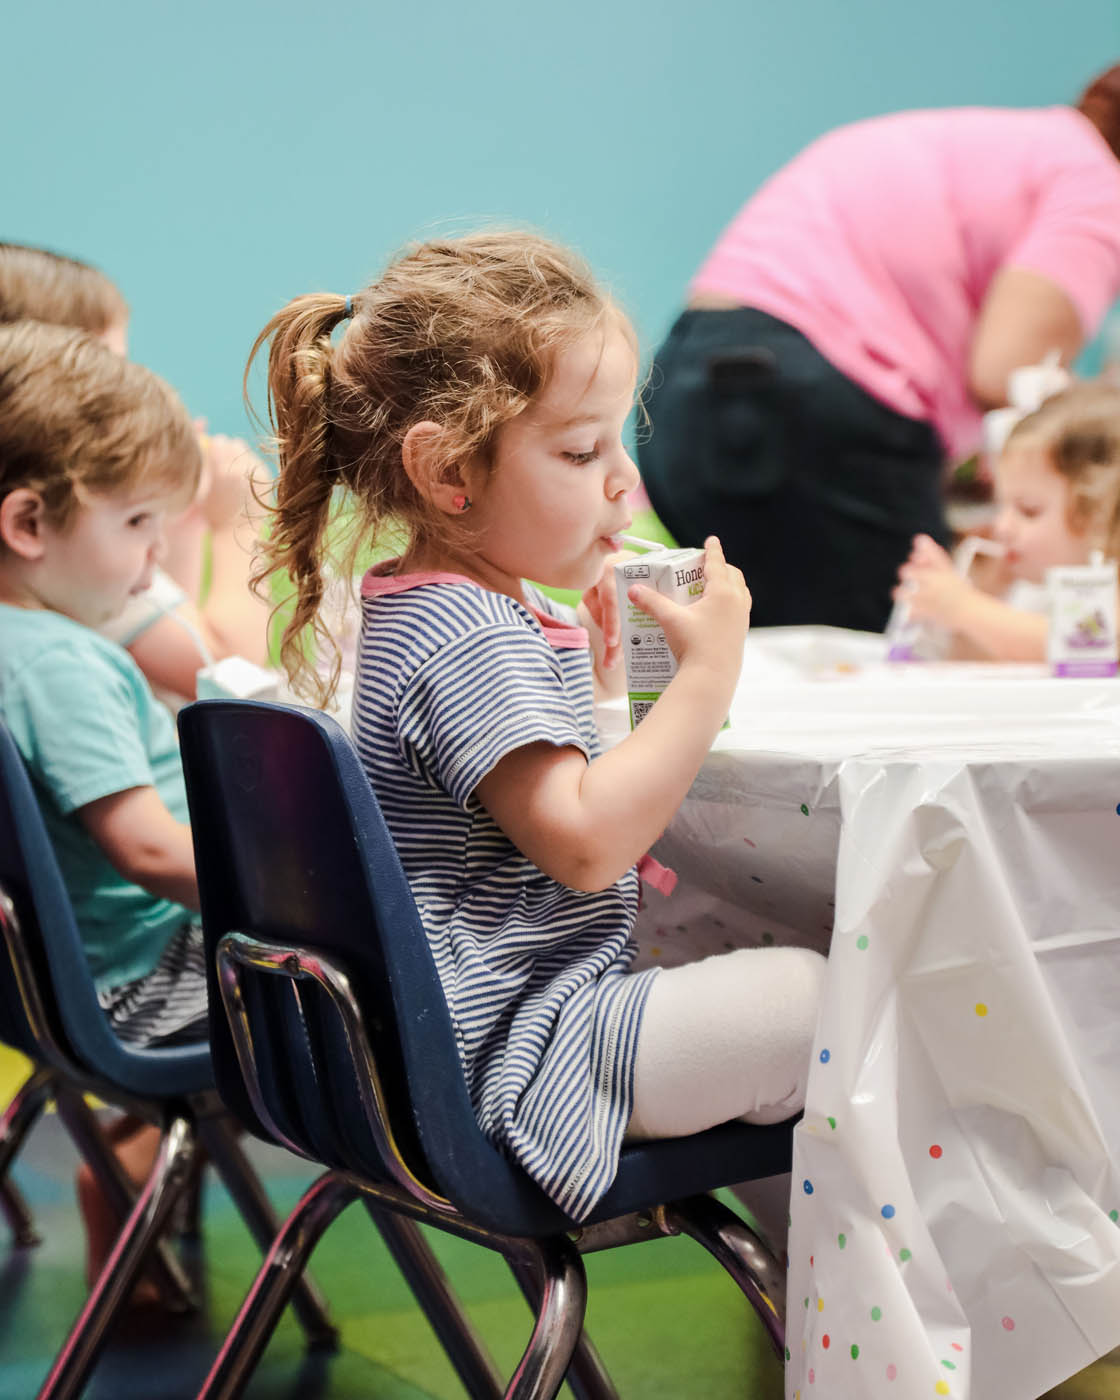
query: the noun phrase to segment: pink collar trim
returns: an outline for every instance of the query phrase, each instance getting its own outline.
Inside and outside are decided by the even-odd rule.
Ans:
[[[399,594],[415,588],[436,584],[465,584],[482,590],[482,585],[462,574],[440,571],[419,571],[402,574],[392,573],[397,560],[386,560],[371,567],[363,577],[360,591],[363,598]],[[549,644],[556,649],[589,649],[589,635],[585,628],[569,624],[527,603],[523,604],[539,623]]]
[[[363,577],[361,587],[361,596],[377,596],[401,593],[417,587],[433,584],[473,583],[467,576],[450,572],[432,571],[420,571],[402,574],[393,572],[397,560],[386,560],[372,566]]]

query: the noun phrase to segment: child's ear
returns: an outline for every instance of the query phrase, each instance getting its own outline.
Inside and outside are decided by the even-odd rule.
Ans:
[[[439,425],[430,421],[422,421],[408,430],[402,444],[402,459],[405,470],[418,493],[438,509],[448,514],[459,515],[463,497],[469,490],[460,465],[453,461],[448,461],[445,435]]]
[[[43,526],[45,518],[44,504],[38,492],[26,487],[20,487],[9,492],[0,503],[0,542],[13,553],[29,561],[36,561],[41,558],[44,551]]]

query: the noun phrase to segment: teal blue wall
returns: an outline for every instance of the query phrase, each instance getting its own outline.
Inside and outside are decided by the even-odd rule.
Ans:
[[[1118,0],[791,0],[763,5],[757,0],[567,0],[549,6],[510,0],[381,4],[347,0],[201,0],[173,6],[162,0],[43,0],[5,9],[0,87],[0,237],[48,244],[95,261],[118,280],[133,308],[133,354],[167,376],[215,428],[245,431],[238,386],[247,348],[268,315],[294,293],[319,288],[345,292],[369,277],[396,246],[428,232],[493,220],[530,224],[579,247],[632,311],[648,347],[668,324],[691,272],[726,219],[755,185],[808,140],[833,124],[898,107],[970,103],[1028,105],[1070,100],[1089,75],[1120,57]]]

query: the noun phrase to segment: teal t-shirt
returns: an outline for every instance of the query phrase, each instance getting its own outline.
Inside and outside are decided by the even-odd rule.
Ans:
[[[184,906],[153,895],[119,875],[74,813],[94,800],[137,786],[152,785],[177,820],[188,821],[186,795],[174,724],[169,711],[156,699],[138,666],[123,648],[61,614],[0,604],[0,713],[27,765],[70,897],[98,987],[117,986],[152,970],[173,932],[192,916]]]

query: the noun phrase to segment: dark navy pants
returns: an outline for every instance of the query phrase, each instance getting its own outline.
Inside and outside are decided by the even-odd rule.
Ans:
[[[645,400],[651,423],[639,433],[639,464],[653,507],[680,545],[700,544],[707,534],[718,534],[729,559],[742,569],[753,596],[754,625],[822,624],[881,631],[891,608],[890,592],[915,532],[947,541],[942,502],[942,449],[931,424],[898,414],[862,390],[827,361],[798,330],[760,311],[742,309],[685,311],[656,357]]]

